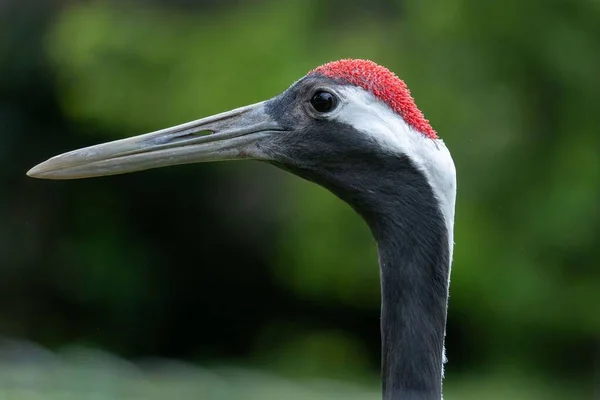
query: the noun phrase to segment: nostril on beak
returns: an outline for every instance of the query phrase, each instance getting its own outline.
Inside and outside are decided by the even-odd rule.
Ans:
[[[160,145],[172,144],[181,142],[199,137],[212,135],[216,131],[208,129],[198,131],[194,132],[184,131],[174,135],[167,135],[155,138],[150,139],[148,144],[153,146]]]
[[[191,135],[196,136],[205,136],[210,135],[216,132],[213,130],[206,129],[204,130],[203,130],[196,132]]]

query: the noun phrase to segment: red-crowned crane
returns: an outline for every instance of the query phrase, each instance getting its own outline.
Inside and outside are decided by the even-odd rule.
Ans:
[[[368,223],[378,247],[381,282],[382,391],[384,400],[410,399],[441,400],[444,358],[444,342],[452,251],[456,182],[455,167],[448,149],[416,106],[405,83],[386,68],[365,60],[339,60],[316,68],[279,95],[269,100],[151,133],[76,150],[52,158],[31,169],[28,176],[50,179],[73,179],[118,174],[177,164],[242,159],[254,159],[272,164],[325,187],[351,206]]]

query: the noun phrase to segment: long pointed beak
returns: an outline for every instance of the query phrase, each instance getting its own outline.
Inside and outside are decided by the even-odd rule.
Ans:
[[[32,168],[27,173],[30,177],[49,179],[75,179],[120,174],[160,167],[180,164],[239,159],[262,159],[262,154],[258,142],[284,129],[265,112],[265,101],[184,124],[142,135],[88,147],[58,155]]]

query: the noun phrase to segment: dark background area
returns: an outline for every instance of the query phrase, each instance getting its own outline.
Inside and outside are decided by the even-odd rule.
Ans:
[[[598,209],[600,174],[598,107],[600,96],[600,2],[528,0],[502,2],[464,1],[286,1],[37,1],[1,0],[0,11],[0,335],[20,349],[43,348],[83,369],[97,356],[74,361],[65,356],[66,348],[95,349],[132,362],[152,357],[189,362],[186,372],[176,372],[177,388],[190,387],[188,398],[239,398],[225,390],[216,395],[201,394],[213,379],[195,370],[211,371],[228,366],[267,373],[257,390],[257,398],[282,398],[267,389],[278,376],[291,380],[284,392],[291,397],[305,381],[320,377],[358,386],[356,398],[377,398],[379,361],[379,292],[376,250],[367,228],[350,208],[322,189],[269,166],[249,162],[191,165],[100,179],[57,182],[28,179],[24,172],[39,162],[63,151],[158,129],[272,97],[319,64],[340,58],[369,58],[393,70],[406,81],[419,105],[451,150],[457,167],[459,187],[447,341],[446,398],[511,399],[594,398],[594,376],[600,368],[600,223]],[[21,384],[0,373],[2,388],[20,400]],[[65,381],[55,395],[77,384],[78,377],[65,369]],[[34,357],[22,374],[34,370],[43,376],[46,366]],[[316,389],[308,398],[333,398],[337,390]],[[0,362],[8,370],[17,371],[13,355]],[[252,387],[252,378],[242,381],[230,377],[235,387]],[[106,389],[102,376],[90,373],[100,392]],[[18,351],[19,366],[27,350]],[[25,381],[36,390],[36,380]]]

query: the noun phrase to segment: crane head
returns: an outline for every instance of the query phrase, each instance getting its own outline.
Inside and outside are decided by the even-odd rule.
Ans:
[[[376,179],[383,165],[390,165],[391,160],[405,159],[427,175],[428,181],[441,190],[452,195],[452,207],[455,187],[453,162],[445,146],[417,107],[404,82],[386,68],[365,60],[340,60],[323,65],[311,71],[278,96],[268,100],[151,133],[97,145],[65,153],[49,159],[28,171],[30,177],[50,179],[74,179],[119,174],[178,164],[243,159],[253,159],[269,162],[336,191],[343,186],[350,191],[354,186],[369,185],[356,179],[366,170],[372,170],[374,175],[361,180]]]

